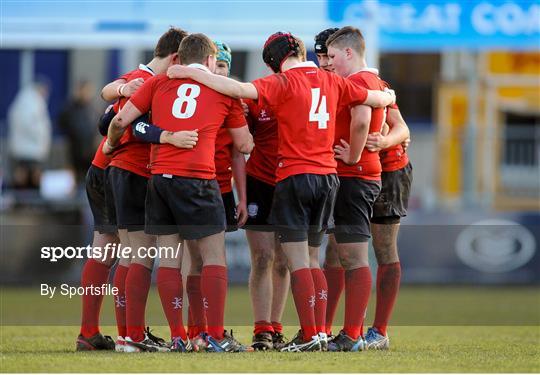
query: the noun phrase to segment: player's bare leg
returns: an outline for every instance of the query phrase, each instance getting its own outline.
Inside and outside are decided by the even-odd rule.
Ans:
[[[399,223],[395,224],[373,224],[371,226],[373,245],[377,262],[379,265],[399,262],[399,257],[398,252],[397,241],[400,225]]]
[[[272,305],[270,317],[274,331],[273,342],[274,348],[279,350],[285,344],[283,336],[282,318],[287,299],[290,283],[290,275],[287,263],[287,259],[277,238],[275,235],[275,246],[274,261],[272,269],[272,287],[273,291],[272,298]]]
[[[157,273],[157,286],[162,306],[168,321],[171,334],[171,351],[182,352],[189,352],[195,350],[187,336],[183,322],[183,286],[181,273],[183,252],[182,240],[178,234],[172,235],[161,235],[157,237],[157,246],[161,249],[159,267]],[[166,251],[162,249],[171,249]]]
[[[398,294],[401,274],[401,270],[398,253],[397,240],[400,223],[392,224],[371,224],[373,244],[378,265],[377,276],[377,297],[375,317],[373,327],[369,329],[366,338],[368,344],[368,348],[375,349],[387,349],[389,346],[389,341],[387,333],[387,327]]]
[[[249,289],[254,317],[254,329],[253,346],[255,350],[267,350],[272,349],[272,339],[273,329],[271,321],[271,315],[273,296],[273,286],[272,273],[275,249],[274,232],[265,232],[246,230],[246,235],[250,249],[251,261],[251,268],[249,278]]]
[[[343,291],[345,283],[345,272],[341,264],[338,253],[336,240],[334,234],[329,234],[327,244],[323,271],[327,281],[328,289],[328,297],[326,313],[326,319],[325,326],[327,335],[332,336],[332,327],[339,300]]]

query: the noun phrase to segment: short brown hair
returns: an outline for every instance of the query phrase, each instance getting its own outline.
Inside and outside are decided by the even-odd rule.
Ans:
[[[161,36],[155,48],[154,53],[154,57],[164,58],[172,54],[177,52],[181,42],[188,34],[187,32],[179,28],[170,27],[170,29]]]
[[[297,43],[298,43],[299,49],[298,53],[292,56],[295,56],[299,58],[303,61],[305,61],[307,58],[307,53],[305,45],[303,41],[299,38],[295,36],[293,36]]]
[[[183,39],[179,47],[178,52],[180,63],[184,65],[195,63],[203,63],[206,58],[211,55],[217,56],[217,50],[215,45],[210,38],[200,32],[196,34],[192,34]]]
[[[365,51],[365,41],[361,31],[357,28],[350,26],[345,26],[334,33],[328,38],[326,42],[326,46],[328,47],[332,46],[339,49],[350,48],[357,52],[361,56],[363,56]]]

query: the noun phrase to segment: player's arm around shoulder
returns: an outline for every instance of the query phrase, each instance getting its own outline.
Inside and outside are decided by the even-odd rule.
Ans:
[[[363,104],[376,108],[386,107],[395,104],[396,100],[396,96],[394,90],[388,89],[383,90],[385,91],[373,90],[367,90],[367,97]]]
[[[130,97],[141,87],[144,82],[144,78],[137,78],[128,82],[124,79],[118,79],[108,84],[102,89],[101,94],[102,99],[109,102],[116,100],[122,97]]]
[[[167,74],[170,79],[186,78],[194,80],[212,89],[225,95],[238,99],[242,98],[251,99],[257,99],[258,95],[257,90],[252,83],[243,83],[227,77],[206,72],[196,68],[180,65],[174,65],[168,68]]]

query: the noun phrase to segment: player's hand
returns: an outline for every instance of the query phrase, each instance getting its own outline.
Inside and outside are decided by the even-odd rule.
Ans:
[[[345,163],[349,165],[351,165],[355,164],[350,159],[350,146],[345,140],[341,139],[341,141],[340,139],[341,145],[337,144],[339,145],[334,146],[335,158],[339,160],[341,160]]]
[[[384,88],[384,90],[383,91],[387,93],[392,97],[392,101],[390,105],[394,105],[396,102],[396,95],[394,90],[388,88]]]
[[[411,141],[410,137],[409,137],[404,141],[402,142],[402,146],[404,151],[408,151],[407,150],[409,146]]]
[[[179,148],[193,149],[196,145],[198,141],[198,129],[191,131],[163,132],[162,135],[163,139],[163,143],[167,143]]]
[[[241,105],[244,112],[244,116],[246,116],[246,118],[249,114],[249,108],[247,104],[243,101],[241,99]]]
[[[196,68],[192,68],[177,64],[169,67],[167,71],[167,76],[171,79],[191,78],[190,75],[190,71]]]
[[[144,82],[144,78],[137,78],[125,84],[120,90],[124,97],[130,97],[142,86]]]
[[[114,147],[110,144],[108,138],[104,143],[102,148],[102,152],[106,155],[110,155],[114,151],[115,147]]]
[[[377,152],[388,147],[388,144],[385,136],[378,132],[374,132],[376,133],[372,133],[368,134],[368,136],[365,147],[371,152]]]
[[[248,217],[247,208],[247,202],[245,201],[240,201],[236,207],[236,213],[237,223],[238,227],[242,227],[246,222]]]

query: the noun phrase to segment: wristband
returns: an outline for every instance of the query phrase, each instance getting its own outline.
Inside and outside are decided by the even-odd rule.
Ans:
[[[132,123],[132,127],[133,135],[140,140],[147,143],[160,144],[160,137],[163,130],[157,126],[151,124],[148,118],[147,114],[141,116]]]

